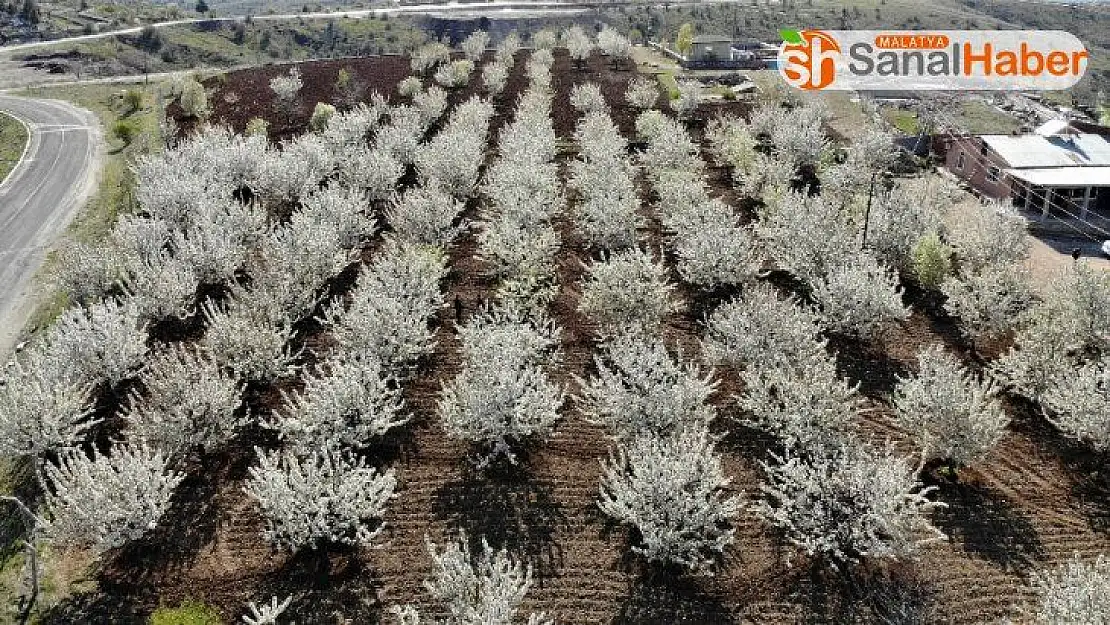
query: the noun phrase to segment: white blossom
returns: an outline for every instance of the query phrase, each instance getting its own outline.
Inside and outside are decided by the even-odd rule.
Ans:
[[[551,225],[545,224],[526,227],[519,221],[509,218],[499,218],[492,221],[483,222],[479,238],[479,257],[488,263],[490,273],[495,276],[509,278],[532,276],[546,280],[555,280],[555,262],[560,244],[559,235]]]
[[[392,429],[408,422],[410,417],[401,413],[404,405],[395,379],[381,369],[381,364],[370,358],[360,358],[356,356],[344,357],[330,363],[326,372],[306,377],[303,391],[295,395],[284,394],[285,407],[268,426],[276,430],[280,438],[300,455],[325,447],[337,448],[341,445],[352,447],[366,446],[374,437],[382,436]]]
[[[1030,246],[1025,220],[1010,206],[997,203],[988,203],[981,206],[969,206],[953,212],[953,218],[948,223],[947,241],[956,251],[961,273],[974,273],[990,265],[1022,262],[1029,253]]]
[[[598,374],[587,381],[576,377],[581,393],[577,400],[588,420],[607,427],[619,437],[646,434],[662,434],[694,422],[708,422],[716,416],[716,409],[707,402],[716,387],[711,371],[703,375],[696,364],[672,358],[660,340],[632,336],[617,338],[605,345],[605,357],[595,356]]]
[[[513,66],[515,62],[515,56],[521,47],[521,40],[518,34],[514,30],[502,39],[496,48],[495,57],[497,63],[509,68]]]
[[[684,280],[705,289],[739,285],[753,281],[762,269],[762,254],[750,229],[731,225],[732,218],[691,232],[685,236],[676,238],[674,245],[678,259],[677,270]]]
[[[318,102],[315,106],[313,112],[310,117],[308,127],[310,131],[319,133],[326,129],[337,111],[336,107],[324,102]]]
[[[442,250],[403,243],[390,239],[371,265],[363,267],[346,309],[338,301],[326,309],[325,322],[331,327],[338,343],[349,355],[376,360],[388,372],[399,375],[421,357],[430,353],[435,345],[427,322],[444,304],[444,296],[438,284],[446,274],[446,257]]]
[[[756,226],[756,232],[765,243],[770,255],[778,266],[807,282],[815,282],[837,268],[846,265],[858,254],[859,242],[859,229],[849,220],[845,219],[838,207],[820,196],[807,196],[797,193],[790,193],[776,206],[771,206],[762,215]]]
[[[505,89],[509,75],[509,66],[499,60],[484,66],[482,72],[482,83],[487,92],[492,95],[498,95]]]
[[[443,65],[435,72],[434,77],[435,82],[449,89],[453,89],[465,86],[469,83],[470,75],[473,73],[475,65],[472,61],[466,59],[462,59]]]
[[[421,123],[424,128],[428,128],[438,120],[443,115],[447,108],[448,104],[447,92],[439,87],[434,85],[426,90],[413,96],[413,103],[420,115]]]
[[[575,25],[570,27],[563,31],[562,36],[562,45],[567,48],[571,59],[580,65],[588,58],[594,47],[594,43],[586,32],[579,26]]]
[[[683,126],[675,120],[663,117],[659,124],[650,129],[654,134],[647,138],[649,142],[648,148],[641,156],[643,162],[652,178],[657,179],[660,175],[672,170],[691,172],[700,172],[705,165],[700,156],[700,149]],[[640,119],[649,119],[651,115],[659,111],[649,110],[641,114],[637,122],[638,132]]]
[[[67,378],[82,386],[106,382],[113,386],[133,375],[147,353],[147,335],[140,309],[132,302],[119,302],[110,300],[85,307],[79,306],[67,309],[49,330],[45,338],[47,358],[58,367],[65,367]]]
[[[469,35],[461,44],[461,48],[467,59],[474,63],[479,63],[490,42],[490,35],[486,31],[480,30],[476,30]]]
[[[280,602],[276,596],[271,597],[270,603],[264,603],[260,606],[253,601],[249,602],[248,607],[250,614],[242,617],[243,622],[247,625],[278,625],[278,617],[282,615],[292,602],[292,596],[290,595]]]
[[[602,335],[612,335],[631,330],[653,334],[662,326],[667,316],[680,308],[680,304],[673,295],[674,286],[668,282],[666,269],[663,264],[654,262],[649,254],[637,248],[613,253],[606,260],[593,263],[587,266],[578,310],[597,325]]]
[[[337,156],[346,154],[350,149],[366,145],[371,133],[378,128],[382,118],[388,111],[388,106],[369,106],[363,103],[359,103],[349,110],[340,112],[330,118],[326,128],[321,135],[322,142]]]
[[[430,187],[422,186],[407,190],[403,196],[394,195],[392,206],[386,213],[386,218],[391,226],[395,237],[411,244],[435,246],[446,249],[452,242],[466,227],[465,222],[455,226],[455,221],[464,209],[464,205],[449,194],[434,186]]]
[[[46,507],[50,511],[43,522],[42,531],[47,540],[63,546],[90,547],[98,551],[119,547],[146,534],[157,526],[168,509],[173,492],[184,476],[168,470],[166,458],[160,453],[145,447],[119,446],[106,456],[94,450],[91,458],[81,451],[72,451],[61,456],[58,464],[47,464],[47,476],[50,487],[46,497]]]
[[[604,27],[598,35],[598,48],[606,55],[610,57],[613,61],[630,58],[632,45],[630,40],[626,37],[610,27]]]
[[[200,281],[205,284],[216,284],[231,281],[245,265],[250,249],[260,241],[265,230],[266,213],[235,203],[224,202],[216,205],[210,205],[196,213],[191,227],[184,231],[175,231],[171,245],[177,257],[189,263]]]
[[[267,523],[263,534],[267,541],[295,552],[303,548],[312,549],[328,543],[370,546],[384,528],[382,521],[388,502],[394,495],[396,480],[393,469],[382,472],[366,465],[365,460],[330,448],[322,448],[303,458],[288,453],[256,451],[259,465],[249,468],[250,478],[243,490],[257,502]]]
[[[242,386],[236,376],[227,374],[209,357],[195,349],[175,344],[153,358],[140,378],[145,392],[131,390],[123,416],[128,421],[128,440],[138,440],[172,458],[197,446],[210,451],[229,441],[237,428],[246,421],[236,413],[242,404]]]
[[[772,149],[779,158],[796,166],[816,166],[829,156],[830,143],[823,129],[823,112],[811,104],[788,111],[780,110],[780,114],[773,119],[769,134],[769,141]],[[754,117],[752,121],[754,127],[756,123]]]
[[[341,247],[349,249],[362,247],[374,234],[377,228],[376,219],[370,215],[370,204],[368,196],[360,190],[348,188],[338,185],[331,185],[326,188],[310,195],[305,198],[302,212],[306,218],[333,226],[338,234],[338,242]]]
[[[427,621],[441,625],[511,625],[516,618],[519,607],[532,583],[532,569],[511,557],[505,549],[494,551],[483,536],[481,553],[477,558],[472,554],[466,533],[461,531],[458,539],[445,547],[442,552],[426,536],[425,541],[428,552],[434,563],[434,578],[425,581],[425,587],[431,596],[448,610],[450,616],[444,621]],[[402,625],[419,625],[424,621],[414,606],[392,606],[391,611]],[[526,625],[554,625],[554,621],[541,612],[529,614]]]
[[[256,190],[261,197],[279,203],[287,203],[296,201],[318,189],[321,183],[335,172],[338,163],[345,160],[341,157],[337,158],[317,134],[308,133],[283,144],[281,151],[267,151],[260,166]]]
[[[731,480],[725,475],[712,438],[704,425],[693,424],[678,429],[669,436],[643,435],[618,444],[603,467],[599,506],[605,514],[634,528],[638,535],[633,551],[652,561],[678,564],[693,572],[707,572],[734,539],[734,530],[731,525],[741,509],[741,497],[726,494]]]
[[[847,165],[869,172],[880,172],[888,170],[898,158],[898,152],[894,142],[894,136],[877,124],[867,124],[863,132],[854,137],[847,148]]]
[[[628,105],[636,109],[650,109],[654,107],[659,97],[659,89],[655,81],[643,77],[637,76],[632,79],[628,84],[625,96],[625,99]]]
[[[202,306],[208,328],[200,343],[218,364],[229,368],[246,380],[267,381],[288,375],[292,370],[293,355],[286,346],[292,335],[292,328],[287,320],[274,318],[270,311],[254,309],[248,301],[233,300],[226,308],[220,308],[209,299]]]
[[[1088,442],[1096,449],[1102,451],[1110,448],[1110,355],[1098,363],[1087,364],[1078,369],[1062,371],[1051,381],[1042,396],[1042,403],[1047,408],[1045,417],[1067,436]]]
[[[942,221],[948,210],[934,189],[915,180],[898,180],[890,191],[876,193],[872,203],[870,215],[867,224],[867,247],[883,261],[904,273],[912,271],[912,252],[914,247],[923,236],[939,233],[942,229]]]
[[[701,99],[701,86],[699,82],[695,80],[677,81],[678,97],[670,101],[670,106],[681,119],[689,118],[694,114]]]
[[[702,345],[710,361],[740,369],[791,365],[823,356],[826,342],[820,338],[823,328],[818,315],[792,297],[782,298],[770,285],[758,284],[744,290],[743,294],[721,305],[706,319],[706,329]]]
[[[121,262],[143,263],[155,261],[165,253],[174,231],[173,222],[168,222],[157,217],[149,218],[130,215],[125,215],[115,224],[110,235],[110,243],[116,250]]]
[[[445,385],[438,406],[438,414],[448,435],[481,444],[484,453],[478,465],[485,466],[502,456],[514,464],[518,461],[515,451],[525,438],[547,438],[559,417],[558,410],[563,402],[563,390],[549,381],[540,363],[545,360],[543,353],[555,340],[528,322],[495,312],[477,316],[460,330],[464,353],[462,371]]]
[[[1041,303],[1026,314],[1014,339],[1014,348],[991,365],[994,373],[1019,392],[1031,398],[1037,398],[1058,375],[1074,368],[1085,359],[1110,353],[1110,334],[1107,330],[1106,319],[1110,318],[1110,275],[1079,262],[1054,281],[1051,288]]]
[[[786,353],[781,356],[784,361],[770,366],[747,369],[740,374],[746,389],[738,401],[746,414],[739,419],[744,424],[770,433],[787,449],[807,450],[838,440],[853,429],[860,405],[856,387],[837,375],[834,360],[825,353],[815,354],[799,354],[797,361],[786,361],[791,355]]]
[[[706,137],[710,143],[712,156],[718,165],[734,168],[734,178],[741,180],[751,171],[757,155],[756,149],[758,142],[751,128],[739,117],[725,116],[712,119],[707,126]]]
[[[1009,264],[992,264],[973,274],[947,278],[941,286],[941,292],[945,295],[944,309],[951,316],[958,319],[961,330],[974,339],[997,338],[1016,328],[1024,313],[1032,304],[1034,297],[1031,283],[1027,274],[1020,266]]]
[[[993,384],[978,379],[962,365],[958,359],[936,344],[918,354],[918,370],[915,375],[899,379],[892,402],[898,424],[912,435],[928,459],[940,459],[950,461],[957,467],[967,466],[989,452],[1002,438],[1009,420],[996,396],[997,391]]]
[[[412,71],[418,74],[427,74],[438,65],[450,62],[451,52],[450,48],[444,44],[436,42],[423,45],[411,54],[410,65]]]
[[[544,51],[549,51],[554,49],[558,43],[558,36],[552,31],[548,29],[542,29],[532,34],[531,38],[533,47],[537,50]]]
[[[849,443],[805,455],[789,452],[769,463],[761,463],[767,475],[767,482],[760,486],[765,496],[754,509],[782,532],[787,542],[810,557],[815,557],[834,568],[868,559],[899,559],[915,555],[922,545],[946,538],[928,520],[929,513],[945,505],[927,499],[935,487],[923,487],[918,479],[918,468],[913,460],[899,456],[889,447],[876,449],[857,443]]]
[[[338,170],[338,179],[344,186],[365,192],[368,200],[382,200],[388,198],[394,191],[398,182],[405,172],[404,163],[388,148],[373,149],[365,147],[351,149],[345,159],[340,162]]]
[[[1091,563],[1084,563],[1076,553],[1070,560],[1052,569],[1036,572],[1032,575],[1032,586],[1038,597],[1037,605],[1032,611],[1037,623],[1048,625],[1102,625],[1110,611],[1110,559],[1105,555],[1098,555]]]
[[[415,76],[408,76],[400,81],[397,88],[399,94],[403,97],[412,97],[421,92],[423,85],[419,77]]]
[[[199,279],[191,262],[163,252],[158,258],[145,261],[133,261],[125,263],[124,274],[121,284],[123,290],[138,309],[142,318],[151,321],[157,321],[172,316],[183,318],[190,313],[199,283]]]
[[[580,158],[571,163],[571,177],[568,185],[577,192],[580,198],[576,208],[576,225],[591,245],[599,248],[613,250],[630,247],[636,243],[637,228],[643,226],[643,218],[637,213],[641,203],[636,190],[633,169],[625,154],[626,144],[618,129],[606,112],[602,109],[588,112],[576,126],[575,136],[580,145]]]
[[[76,241],[59,247],[57,251],[58,263],[57,281],[63,291],[67,293],[71,301],[85,303],[101,299],[109,295],[114,289],[117,279],[119,260],[115,249],[111,246],[93,246]]]
[[[79,444],[89,429],[100,421],[90,418],[89,401],[89,386],[73,382],[64,368],[70,366],[68,362],[53,362],[47,358],[40,346],[35,345],[25,351],[21,358],[9,362],[0,375],[0,457],[12,458],[19,456],[39,457],[44,453]]]
[[[861,254],[839,267],[833,268],[827,277],[815,284],[813,295],[829,329],[835,332],[867,338],[874,337],[884,326],[907,319],[909,312],[902,301],[901,292],[896,274],[876,261],[871,255]]]
[[[270,80],[269,85],[276,98],[278,105],[288,113],[295,104],[303,85],[298,68],[294,67],[285,75],[276,77]]]
[[[607,105],[598,85],[592,82],[578,84],[573,86],[570,95],[570,104],[578,111],[583,113],[593,111],[602,111],[606,109]]]

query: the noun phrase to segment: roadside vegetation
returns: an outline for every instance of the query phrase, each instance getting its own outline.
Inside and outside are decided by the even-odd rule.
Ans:
[[[19,161],[29,138],[26,127],[18,120],[4,113],[0,113],[0,184],[4,181]]]

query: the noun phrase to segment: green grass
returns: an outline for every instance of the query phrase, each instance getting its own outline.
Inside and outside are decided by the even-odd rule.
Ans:
[[[0,182],[6,179],[7,175],[12,171],[19,160],[28,141],[28,134],[25,126],[13,117],[0,112]]]
[[[660,85],[667,94],[669,99],[673,100],[677,99],[680,95],[674,73],[670,72],[658,72],[656,77]]]
[[[959,107],[955,112],[958,123],[963,129],[972,134],[1009,134],[1014,131],[1020,129],[1020,122],[1012,116],[986,103],[975,100],[966,100],[961,102]]]
[[[223,621],[219,613],[212,607],[198,601],[186,600],[179,606],[175,608],[163,607],[153,611],[148,625],[223,625]]]
[[[899,131],[906,135],[917,135],[919,131],[919,126],[916,113],[912,111],[898,108],[888,107],[883,109],[882,114],[885,119]]]

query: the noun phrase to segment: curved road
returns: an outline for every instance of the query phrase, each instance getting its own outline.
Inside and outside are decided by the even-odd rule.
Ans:
[[[21,161],[0,186],[0,354],[6,353],[18,337],[34,305],[38,293],[31,279],[42,263],[46,253],[93,191],[99,169],[102,141],[99,122],[92,113],[55,100],[44,100],[0,95],[0,110],[15,116],[29,128],[30,139]]]

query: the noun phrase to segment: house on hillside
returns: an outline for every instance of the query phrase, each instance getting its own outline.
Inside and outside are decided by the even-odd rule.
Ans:
[[[1078,131],[1064,120],[1050,120],[1030,134],[1018,135],[987,135],[955,137],[948,142],[945,159],[947,170],[965,181],[980,195],[996,199],[1008,199],[1029,216],[1042,219],[1057,218],[1086,222],[1090,220],[1101,222],[1110,218],[1110,137]]]

